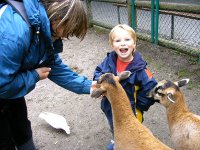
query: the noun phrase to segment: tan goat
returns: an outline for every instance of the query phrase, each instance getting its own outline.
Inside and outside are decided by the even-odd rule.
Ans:
[[[156,100],[166,107],[166,111],[167,115],[171,138],[171,140],[174,145],[176,150],[200,150],[200,116],[198,116],[194,114],[189,111],[187,105],[186,105],[184,96],[179,87],[186,85],[189,81],[189,79],[185,79],[175,82],[167,81],[165,80],[158,82],[157,86],[152,90],[150,91],[149,96]]]
[[[123,88],[119,82],[119,80],[125,79],[125,78],[129,77],[130,73],[130,72],[126,71],[119,75],[120,76],[115,76],[111,73],[107,73],[102,75],[97,83],[97,89],[92,92],[91,96],[96,98],[102,96],[100,95],[105,95],[108,99],[111,104],[112,108],[113,117],[114,129],[114,139],[115,143],[114,148],[116,150],[169,150],[171,149],[153,136],[149,129],[142,125],[134,115],[131,106],[130,102]]]

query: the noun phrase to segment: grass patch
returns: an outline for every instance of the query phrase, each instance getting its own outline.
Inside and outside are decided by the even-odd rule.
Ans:
[[[148,56],[146,56],[145,59],[148,64],[151,64],[153,60],[152,57]]]
[[[179,78],[188,77],[192,74],[186,69],[181,69],[176,73]]]
[[[189,89],[191,90],[195,88],[200,88],[200,85],[196,82],[194,82],[190,80],[191,81],[187,84],[189,85],[188,88]]]
[[[198,63],[198,58],[193,57],[189,57],[188,63],[191,65],[197,65]]]
[[[189,70],[185,69],[181,69],[175,74],[179,77],[177,78],[190,78],[196,76],[196,73],[194,72],[190,72]],[[199,82],[195,82],[191,80],[190,81],[188,84],[188,89],[199,88],[200,88]]]

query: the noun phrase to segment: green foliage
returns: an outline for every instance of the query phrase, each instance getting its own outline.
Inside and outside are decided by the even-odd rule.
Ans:
[[[195,73],[197,72],[191,72],[187,69],[183,68],[184,69],[180,69],[176,74],[178,77],[179,78],[189,78],[193,76],[193,77],[198,75]],[[189,85],[188,88],[191,89],[196,88],[200,88],[200,86],[199,82],[197,82],[190,80],[189,84],[187,85]]]
[[[179,78],[188,77],[192,74],[188,71],[190,70],[184,69],[180,69],[180,71],[179,69],[177,73],[176,73]]]

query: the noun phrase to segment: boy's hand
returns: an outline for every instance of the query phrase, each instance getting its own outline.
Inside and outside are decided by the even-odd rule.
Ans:
[[[35,69],[38,74],[39,74],[40,80],[46,79],[48,76],[51,70],[51,68],[47,67],[43,67]]]

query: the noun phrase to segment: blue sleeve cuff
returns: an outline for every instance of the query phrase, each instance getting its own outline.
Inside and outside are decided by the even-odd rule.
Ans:
[[[34,78],[35,76],[35,82],[38,82],[40,79],[39,74],[34,70],[32,71]]]
[[[92,82],[91,80],[86,80],[88,81],[84,84],[83,93],[86,94],[90,94],[90,93]]]

